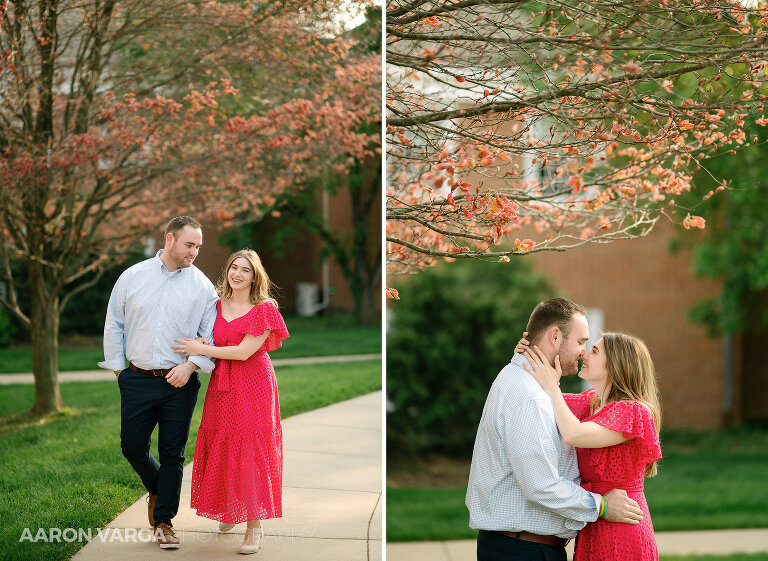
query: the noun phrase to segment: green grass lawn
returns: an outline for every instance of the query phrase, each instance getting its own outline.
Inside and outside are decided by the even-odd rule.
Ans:
[[[381,325],[370,327],[356,327],[348,316],[324,318],[303,318],[290,316],[285,318],[291,337],[283,342],[283,346],[269,355],[274,359],[316,356],[381,353]],[[93,370],[99,368],[96,364],[104,359],[100,335],[89,338],[91,345],[83,348],[67,348],[65,343],[59,351],[59,371]],[[0,374],[32,372],[32,348],[26,345],[0,349]]]
[[[659,475],[646,481],[645,492],[655,530],[662,531],[768,527],[768,483],[768,431],[755,429],[737,429],[725,431],[665,433],[662,437],[664,459],[659,463]],[[429,488],[401,487],[387,489],[387,540],[392,541],[411,541],[473,538],[477,534],[468,527],[468,513],[464,503],[466,486]]]
[[[0,386],[0,521],[0,559],[27,560],[68,560],[84,543],[68,543],[18,542],[23,530],[28,527],[34,537],[38,528],[101,528],[146,492],[120,450],[120,403],[117,383],[111,382],[62,383],[61,390],[65,404],[72,409],[68,413],[44,422],[25,419],[25,413],[33,403],[33,385]],[[359,362],[277,367],[282,416],[286,417],[381,389],[381,360]],[[191,460],[209,376],[204,374],[185,455]],[[153,453],[157,458],[156,431],[153,437]]]

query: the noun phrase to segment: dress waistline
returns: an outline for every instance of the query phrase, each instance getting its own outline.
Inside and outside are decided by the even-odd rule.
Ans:
[[[214,371],[215,376],[216,390],[224,392],[230,391],[232,374],[232,360],[217,359]],[[266,351],[260,349],[250,356],[254,357],[263,354],[267,355]],[[212,382],[214,381],[212,377]]]
[[[637,482],[607,482],[599,481],[597,482],[582,482],[581,485],[585,490],[602,495],[613,489],[621,489],[627,492],[643,492],[644,488],[643,481]]]

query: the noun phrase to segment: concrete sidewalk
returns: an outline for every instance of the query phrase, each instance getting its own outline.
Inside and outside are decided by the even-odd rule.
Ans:
[[[693,554],[726,555],[736,553],[753,553],[768,552],[768,529],[746,529],[744,530],[716,530],[677,532],[656,532],[655,535],[660,555],[688,555]],[[386,546],[386,561],[448,561],[471,560],[476,558],[476,540],[456,540],[454,541],[393,543]],[[573,540],[567,547],[568,559],[573,559]]]
[[[347,355],[274,359],[272,361],[273,366],[296,365],[326,363],[351,362],[380,359],[382,354],[361,354],[357,355]],[[60,383],[88,381],[99,381],[114,380],[114,374],[108,370],[100,370],[59,372],[58,377]],[[30,373],[12,373],[10,374],[0,374],[0,385],[25,384],[34,384],[34,376]]]
[[[284,445],[283,518],[263,521],[265,535],[257,559],[277,561],[379,561],[382,557],[382,391],[291,417],[283,421]],[[157,544],[145,538],[151,535],[148,529],[146,494],[109,524],[103,540],[96,536],[72,558],[76,561],[118,561],[183,559],[187,561],[239,558],[238,549],[245,531],[245,523],[238,525],[232,533],[224,534],[217,532],[218,522],[199,517],[190,509],[190,490],[192,463],[185,467],[179,513],[173,522],[182,546],[177,550],[161,550]]]

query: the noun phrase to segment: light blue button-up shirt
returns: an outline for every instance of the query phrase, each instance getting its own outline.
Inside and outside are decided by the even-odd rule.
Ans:
[[[523,531],[543,535],[556,535],[563,538],[573,538],[586,523],[597,519],[600,495],[588,492],[579,486],[580,477],[575,449],[562,442],[555,420],[551,399],[522,365],[526,362],[522,354],[515,354],[512,360],[498,375],[491,388],[484,407],[475,442],[466,498],[471,528],[512,532]]]
[[[163,250],[159,250],[155,257],[132,266],[122,273],[112,291],[107,310],[104,333],[104,348],[105,360],[98,363],[100,367],[115,371],[125,369],[125,357],[137,367],[145,369],[162,369],[171,368],[189,360],[193,362],[204,372],[211,372],[214,366],[210,357],[200,356],[182,357],[171,349],[175,339],[193,338],[200,334],[212,342],[218,296],[212,283],[199,269],[193,266],[170,272],[160,258]]]

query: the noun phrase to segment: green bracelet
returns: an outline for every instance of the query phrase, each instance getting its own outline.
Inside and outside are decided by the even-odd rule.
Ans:
[[[601,512],[599,515],[599,517],[604,519],[607,514],[607,502],[606,502],[604,497],[601,497]]]

